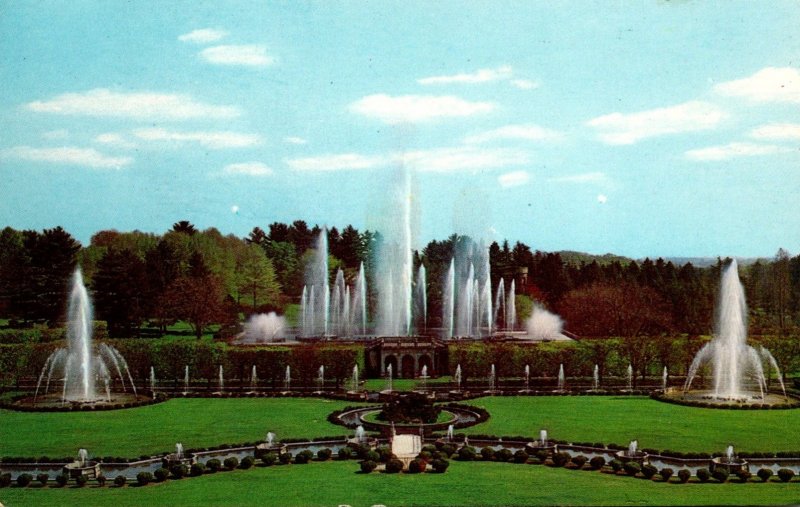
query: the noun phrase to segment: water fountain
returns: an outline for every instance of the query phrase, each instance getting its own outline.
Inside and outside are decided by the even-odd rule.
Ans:
[[[495,366],[496,365],[492,364],[490,370],[488,381],[488,393],[492,393],[496,392],[496,371]]]
[[[291,368],[288,364],[285,369],[284,382],[284,391],[288,393],[291,389]]]
[[[387,383],[386,388],[384,392],[390,394],[392,391],[393,387],[392,383],[393,369],[391,364],[389,364],[386,368],[386,373]]]
[[[189,373],[189,366],[187,365],[185,366],[184,375],[184,387],[183,394],[185,397],[188,393],[189,389],[189,380],[190,382]]]
[[[180,443],[176,443],[175,452],[168,454],[162,458],[162,464],[165,468],[170,469],[176,465],[191,465],[197,462],[196,456],[192,453],[184,452],[184,446]]]
[[[421,382],[422,391],[425,392],[427,391],[427,386],[428,372],[427,365],[423,365],[420,376]]]
[[[456,384],[456,388],[458,392],[459,391],[461,390],[462,378],[462,373],[461,366],[462,365],[458,364],[454,375]]]
[[[548,437],[548,433],[546,429],[541,429],[539,433],[539,439],[531,442],[526,445],[526,449],[529,454],[534,454],[540,451],[545,451],[550,454],[554,453],[556,450],[556,444],[551,441]]]
[[[530,390],[530,366],[526,363],[524,370],[525,388],[525,392],[529,392]]]
[[[84,476],[88,479],[93,479],[100,475],[100,466],[99,461],[89,460],[87,449],[79,449],[77,459],[73,462],[66,465],[62,468],[62,473],[69,476],[71,478],[75,478],[79,476]]]
[[[356,393],[360,390],[359,381],[359,371],[357,363],[353,368],[352,372],[351,385],[351,392]]]
[[[151,393],[154,400],[156,397],[156,379],[154,369],[151,365],[150,372],[150,383]]]
[[[780,404],[788,402],[780,373],[772,355],[762,347],[757,348],[747,345],[747,309],[743,287],[739,279],[737,263],[734,259],[722,273],[715,331],[712,340],[699,350],[690,366],[683,392],[676,395],[686,400],[716,404],[742,404],[746,403],[769,404]],[[710,364],[712,372],[712,384],[710,388],[700,389],[692,389],[692,384],[699,370],[705,364]],[[782,395],[772,394],[768,392],[763,363],[773,366],[781,385]]]
[[[265,442],[256,445],[254,453],[256,459],[261,459],[265,454],[272,452],[278,454],[286,453],[286,444],[283,444],[276,441],[276,436],[272,431],[266,433]]]
[[[322,392],[324,388],[325,378],[325,369],[324,365],[320,365],[318,371],[316,383],[317,383],[317,392],[320,393]]]
[[[596,391],[599,390],[599,366],[595,363],[593,370],[593,377],[592,390]]]
[[[250,391],[251,393],[255,393],[257,389],[258,384],[258,380],[257,371],[256,365],[252,365],[251,371],[250,384]]]
[[[616,454],[617,459],[623,462],[628,462],[632,461],[641,464],[647,461],[648,454],[638,449],[638,440],[631,440],[629,444],[628,449],[619,451]]]
[[[626,371],[626,390],[630,393],[633,389],[633,369],[631,364],[629,364]]]
[[[538,305],[534,305],[532,313],[525,323],[527,334],[529,339],[540,341],[550,341],[562,339],[562,335],[563,321],[560,316],[550,312]]]
[[[451,442],[453,441],[454,433],[454,425],[450,424],[447,428],[446,439],[447,442]]]
[[[728,445],[724,455],[712,458],[709,468],[712,473],[719,468],[723,468],[727,470],[729,474],[735,474],[740,471],[749,471],[749,465],[747,461],[735,455],[733,445]]]
[[[557,387],[556,392],[565,392],[565,375],[563,363],[561,363],[559,367],[558,375],[557,380]]]
[[[668,371],[667,366],[664,366],[662,376],[662,391],[666,393],[668,386]]]
[[[219,366],[218,375],[218,390],[215,394],[221,395],[224,394],[224,381],[223,366],[221,365]]]
[[[93,313],[90,299],[82,278],[81,270],[77,268],[72,277],[72,286],[68,303],[68,316],[66,333],[67,346],[56,350],[48,357],[41,371],[33,398],[24,399],[15,403],[19,405],[49,407],[92,405],[115,406],[133,402],[142,402],[146,397],[139,397],[126,362],[122,355],[113,347],[104,343],[93,345],[92,340]],[[62,381],[60,392],[50,393],[50,384]],[[122,391],[112,394],[112,386],[115,379],[119,381]]]
[[[269,343],[281,340],[285,338],[285,332],[287,325],[285,317],[279,315],[274,312],[265,314],[263,313],[250,316],[244,326],[244,333],[237,338],[236,342],[252,344]]]

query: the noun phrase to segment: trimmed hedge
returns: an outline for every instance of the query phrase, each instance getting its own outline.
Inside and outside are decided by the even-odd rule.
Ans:
[[[769,468],[762,468],[757,472],[757,476],[763,481],[761,482],[767,482],[773,476],[774,472]]]

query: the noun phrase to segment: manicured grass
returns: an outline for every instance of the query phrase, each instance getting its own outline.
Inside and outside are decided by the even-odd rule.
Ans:
[[[722,452],[730,443],[739,451],[765,451],[800,450],[800,409],[786,410],[725,410],[678,406],[638,396],[552,396],[548,397],[489,397],[472,400],[467,403],[486,408],[492,416],[486,422],[464,430],[468,434],[487,434],[501,436],[538,436],[539,429],[547,429],[551,438],[576,442],[597,442],[627,445],[630,440],[638,439],[640,448],[669,449],[679,451]]]
[[[207,447],[221,444],[263,440],[268,430],[274,432],[278,438],[304,438],[346,434],[351,432],[341,426],[330,424],[326,418],[329,413],[352,403],[309,398],[247,398],[215,399],[186,398],[169,400],[163,403],[139,408],[96,412],[67,412],[43,413],[0,410],[0,456],[75,456],[78,448],[87,448],[93,456],[114,456],[131,457],[173,450],[176,442],[182,442],[186,448]]]
[[[800,503],[800,489],[797,482],[787,483],[668,484],[595,472],[502,463],[467,463],[452,461],[446,474],[407,475],[359,474],[356,461],[333,462],[302,465],[259,467],[246,471],[225,472],[142,487],[113,487],[0,489],[0,501],[10,506],[113,505],[117,507],[147,505],[194,506],[198,505],[285,506],[350,505],[354,507],[380,504],[398,506],[620,505],[632,504],[655,505],[784,505]]]
[[[415,379],[393,379],[392,384],[392,389],[396,391],[408,391],[422,387],[422,381]],[[387,385],[386,379],[369,379],[364,382],[364,389],[375,391],[380,391],[386,389]],[[451,377],[447,376],[444,376],[433,379],[428,379],[426,382],[428,386],[439,384],[447,384],[451,382]]]

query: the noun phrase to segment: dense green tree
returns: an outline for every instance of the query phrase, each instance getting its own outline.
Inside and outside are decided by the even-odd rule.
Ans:
[[[147,302],[148,284],[145,262],[129,249],[119,250],[112,248],[100,260],[93,280],[94,302],[98,317],[107,321],[109,331],[112,336],[130,336],[138,331],[139,325],[146,315],[148,308]]]

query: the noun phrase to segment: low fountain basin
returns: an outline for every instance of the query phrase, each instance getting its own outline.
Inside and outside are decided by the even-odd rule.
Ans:
[[[356,437],[347,439],[347,445],[350,447],[368,446],[371,450],[377,448],[378,444],[378,439],[373,437],[365,437],[360,439]]]
[[[540,451],[544,451],[551,455],[557,452],[557,445],[552,441],[548,440],[547,442],[536,441],[530,442],[525,446],[525,451],[529,454],[534,454]]]
[[[730,459],[726,457],[717,457],[712,459],[709,465],[709,469],[712,473],[717,469],[726,469],[731,474],[735,474],[742,470],[749,471],[749,463],[745,460],[734,458]]]
[[[260,459],[264,456],[270,453],[274,453],[279,455],[285,453],[287,448],[286,444],[278,443],[267,443],[266,442],[256,445],[254,455],[256,459]]]
[[[71,478],[76,478],[83,475],[89,479],[95,479],[100,473],[100,464],[96,461],[89,461],[83,462],[78,461],[65,465],[62,470],[63,474],[67,475]]]
[[[790,395],[785,396],[781,393],[770,392],[761,397],[760,393],[746,393],[737,397],[717,397],[713,391],[693,389],[685,392],[681,389],[670,388],[664,391],[651,394],[652,398],[662,401],[685,405],[707,408],[734,409],[781,409],[800,408],[800,400]]]
[[[169,469],[176,465],[185,465],[190,466],[198,461],[196,457],[193,453],[186,453],[179,455],[176,453],[172,453],[167,455],[162,458],[162,463],[165,468]]]
[[[153,397],[147,394],[119,393],[113,393],[110,401],[106,398],[100,398],[92,400],[63,400],[61,393],[50,393],[45,395],[15,397],[10,402],[2,403],[0,407],[13,410],[28,411],[62,411],[109,410],[142,406],[157,403],[164,400],[163,396]]]
[[[639,451],[632,453],[626,450],[622,450],[615,453],[615,457],[619,460],[624,463],[630,462],[634,462],[640,464],[648,462],[648,454],[644,452]]]

